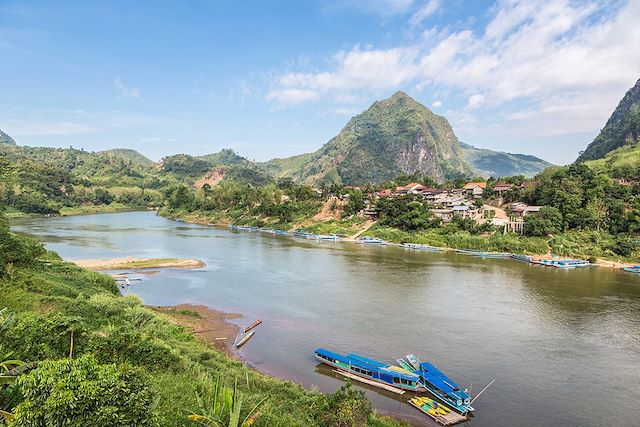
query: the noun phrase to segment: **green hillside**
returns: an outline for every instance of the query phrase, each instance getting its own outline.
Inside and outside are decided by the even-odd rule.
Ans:
[[[403,92],[398,92],[390,98],[374,103],[369,109],[351,119],[340,133],[316,152],[285,158],[275,159],[259,164],[265,171],[277,177],[291,177],[297,181],[311,184],[332,183],[355,185],[392,179],[401,174],[430,176],[439,181],[469,176],[503,176],[520,175],[533,176],[551,164],[533,156],[505,153],[476,148],[459,142],[447,119],[435,114]]]
[[[577,159],[578,162],[583,161],[594,160],[602,158],[608,153],[623,146],[640,142],[640,80],[638,80],[635,85],[626,93],[600,133],[581,155]]]
[[[475,175],[487,177],[497,177],[522,175],[526,177],[532,177],[536,175],[552,164],[532,155],[515,154],[484,149],[477,148],[467,144],[461,143],[462,148],[467,160],[476,171]]]
[[[618,148],[606,154],[604,158],[584,162],[591,168],[598,172],[617,178],[636,179],[640,177],[640,145],[636,144]]]
[[[118,157],[122,159],[128,161],[144,166],[152,166],[156,163],[154,161],[148,158],[139,152],[135,150],[131,149],[117,148],[119,149],[113,149],[101,151],[96,154]]]
[[[230,149],[223,149],[216,153],[209,154],[196,157],[199,159],[203,160],[207,162],[213,166],[220,165],[224,165],[228,166],[245,164],[249,162],[247,159],[239,155],[234,151]]]
[[[0,130],[0,144],[3,144],[16,145],[16,144],[12,137]]]

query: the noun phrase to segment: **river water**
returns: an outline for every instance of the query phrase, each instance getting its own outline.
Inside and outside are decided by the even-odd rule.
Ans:
[[[485,260],[463,255],[416,252],[397,247],[375,247],[347,243],[317,242],[253,232],[239,232],[169,221],[150,212],[125,213],[15,221],[14,230],[37,236],[67,260],[124,257],[169,257],[202,259],[208,266],[198,270],[169,270],[135,283],[129,289],[150,305],[199,304],[247,316],[237,322],[247,325],[259,318],[265,321],[239,354],[257,369],[331,393],[343,383],[315,361],[312,350],[321,346],[344,354],[354,352],[389,363],[410,352],[436,365],[464,388],[471,387],[474,394],[495,378],[497,382],[474,403],[476,415],[468,424],[476,426],[611,426],[640,425],[640,277],[630,273],[593,268],[566,271],[530,265],[510,260]],[[364,389],[379,411],[410,418],[416,423],[433,424],[406,403],[407,396],[397,397],[375,389]]]

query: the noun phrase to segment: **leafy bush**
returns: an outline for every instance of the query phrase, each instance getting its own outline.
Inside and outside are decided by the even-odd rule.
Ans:
[[[150,387],[146,376],[138,369],[125,365],[118,366],[113,364],[101,365],[91,356],[84,356],[77,359],[67,359],[41,362],[35,370],[19,378],[17,385],[25,399],[15,408],[15,417],[11,427],[54,426],[76,426],[80,427],[103,426],[158,426],[153,410],[155,396]]]
[[[340,389],[328,397],[327,407],[325,408],[323,419],[330,427],[348,427],[365,426],[369,418],[373,411],[371,402],[367,400],[363,391],[355,389],[349,381],[344,385]]]

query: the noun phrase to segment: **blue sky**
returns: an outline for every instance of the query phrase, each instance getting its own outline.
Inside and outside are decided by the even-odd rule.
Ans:
[[[229,146],[250,159],[262,160],[313,151],[339,132],[349,119],[375,101],[402,89],[437,113],[447,116],[460,140],[479,147],[534,154],[557,164],[570,163],[598,132],[624,93],[640,76],[640,0],[623,1],[551,0],[530,1],[392,0],[255,1],[247,2],[197,1],[70,1],[0,1],[0,128],[24,145],[72,147],[96,150],[119,147],[135,148],[155,160],[173,153],[206,154]]]

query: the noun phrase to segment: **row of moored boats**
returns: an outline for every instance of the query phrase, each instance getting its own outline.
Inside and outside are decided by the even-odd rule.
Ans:
[[[427,362],[421,362],[415,355],[411,354],[397,360],[395,365],[388,364],[374,360],[355,354],[342,355],[319,347],[314,353],[317,360],[333,368],[336,373],[351,379],[399,394],[410,392],[415,394],[407,402],[442,425],[451,425],[467,420],[474,411],[472,403],[488,386],[472,399],[468,390],[463,390],[453,381],[432,364]]]

